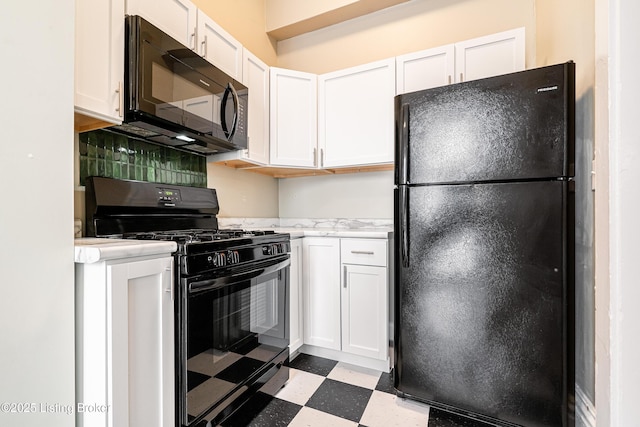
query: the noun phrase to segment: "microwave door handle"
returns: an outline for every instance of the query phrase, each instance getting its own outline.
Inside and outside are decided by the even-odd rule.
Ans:
[[[221,110],[221,125],[228,141],[232,138],[235,132],[237,126],[238,108],[239,109],[237,92],[236,92],[231,83],[229,83],[225,90],[222,101]],[[227,127],[226,118],[225,111],[226,113],[226,105],[229,97],[229,93],[231,93],[233,97],[234,107],[234,113],[232,125],[231,130]]]
[[[237,128],[238,123],[239,109],[239,101],[237,92],[231,83],[229,83],[229,87],[233,96],[234,108],[234,116],[231,131],[229,137],[229,139],[231,139],[235,133]]]

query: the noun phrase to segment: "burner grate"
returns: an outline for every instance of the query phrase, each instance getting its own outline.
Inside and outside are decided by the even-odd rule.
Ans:
[[[123,238],[127,239],[146,240],[154,240],[175,241],[179,243],[210,242],[231,239],[270,235],[276,233],[271,230],[251,230],[251,231],[239,229],[215,229],[211,230],[201,229],[190,229],[188,230],[177,230],[150,232],[124,233]]]

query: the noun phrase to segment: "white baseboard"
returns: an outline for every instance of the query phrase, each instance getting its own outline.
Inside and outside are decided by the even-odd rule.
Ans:
[[[575,413],[576,427],[596,427],[596,410],[595,406],[577,384],[575,387]]]
[[[299,348],[298,352],[330,359],[355,365],[388,373],[390,370],[390,362],[388,358],[385,360],[380,360],[362,356],[355,355],[339,351],[305,344]]]

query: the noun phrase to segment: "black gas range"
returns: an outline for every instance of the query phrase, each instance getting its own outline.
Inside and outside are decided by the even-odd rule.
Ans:
[[[190,229],[188,230],[172,230],[160,232],[147,232],[125,233],[121,237],[125,239],[174,241],[178,243],[179,263],[178,267],[182,277],[204,274],[225,274],[226,270],[269,259],[290,252],[289,235],[275,232],[270,230],[208,229]]]
[[[130,239],[176,241],[178,249],[175,255],[175,278],[176,410],[176,425],[187,427],[216,426],[257,393],[274,395],[288,378],[289,310],[289,234],[270,231],[219,229],[216,215],[219,210],[216,192],[210,189],[122,180],[90,176],[86,183],[86,216],[88,236]]]

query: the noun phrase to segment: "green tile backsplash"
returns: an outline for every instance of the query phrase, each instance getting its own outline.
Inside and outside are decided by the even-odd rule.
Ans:
[[[84,185],[87,176],[99,176],[171,184],[207,187],[206,158],[196,154],[192,154],[168,147],[160,146],[105,130],[96,130],[79,134],[80,180],[80,185]]]

